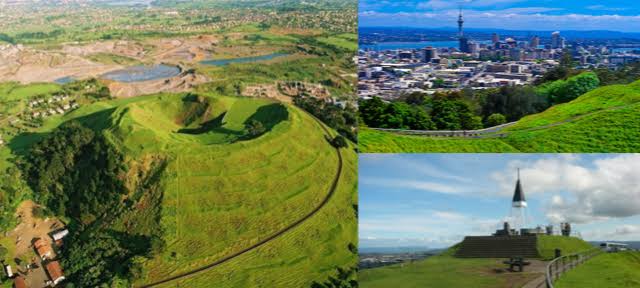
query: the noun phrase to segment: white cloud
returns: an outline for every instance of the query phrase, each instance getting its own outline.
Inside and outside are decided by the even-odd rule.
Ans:
[[[359,182],[365,185],[371,185],[384,187],[402,190],[408,189],[425,191],[430,192],[446,194],[461,194],[464,190],[457,186],[449,185],[433,182],[424,181],[406,180],[400,179],[380,178],[360,177]]]
[[[601,11],[621,11],[628,10],[628,8],[612,7],[608,7],[604,5],[592,5],[585,7],[590,10]]]
[[[500,194],[507,195],[513,192],[515,180],[515,167],[521,167],[522,183],[527,197],[541,197],[535,195],[552,194],[545,208],[547,218],[554,223],[565,221],[576,223],[586,223],[613,218],[622,218],[640,215],[640,154],[624,154],[595,160],[589,168],[578,164],[578,159],[574,156],[565,156],[541,159],[530,163],[515,161],[509,163],[507,171],[493,173],[491,177],[500,184]],[[559,195],[562,191],[566,196]]]

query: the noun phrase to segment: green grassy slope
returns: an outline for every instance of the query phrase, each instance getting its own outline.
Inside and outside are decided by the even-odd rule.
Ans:
[[[163,253],[145,261],[137,285],[153,282],[200,267],[253,244],[294,222],[317,206],[327,194],[338,168],[337,152],[327,141],[319,123],[296,107],[264,99],[206,96],[206,105],[189,100],[184,95],[161,94],[100,102],[85,106],[66,115],[49,118],[37,132],[14,137],[2,152],[10,150],[19,154],[64,122],[74,119],[102,133],[126,155],[127,161],[137,162],[137,166],[146,165],[144,159],[161,158],[167,160],[167,166],[160,179],[163,189],[161,224],[166,245]],[[352,149],[343,149],[344,167],[336,194],[320,212],[298,227],[258,249],[226,263],[220,267],[188,278],[189,287],[210,287],[213,280],[220,287],[256,286],[266,282],[272,287],[305,287],[316,281],[320,282],[336,274],[335,267],[354,267],[357,256],[348,249],[349,244],[356,244],[356,219],[353,207],[356,203],[356,155]],[[262,136],[249,139],[244,124],[251,119],[261,120],[267,131]],[[129,223],[124,219],[112,227],[116,231],[127,231]]]
[[[573,237],[555,236],[542,235],[538,237],[538,250],[542,258],[547,260],[555,258],[555,249],[559,249],[562,251],[562,255],[566,255],[588,250],[594,248],[592,245],[578,238]]]
[[[516,124],[504,130],[509,135],[499,138],[468,139],[454,138],[441,138],[401,135],[362,128],[359,136],[360,150],[365,153],[386,152],[548,152],[552,153],[563,152],[629,152],[640,151],[640,130],[637,123],[640,118],[640,81],[627,85],[617,85],[599,88],[584,95],[571,102],[555,106],[542,113],[525,117]],[[553,126],[546,126],[557,123],[561,124]]]
[[[603,254],[591,259],[584,264],[562,275],[554,286],[560,288],[578,287],[591,288],[611,288],[634,287],[640,287],[640,253],[636,252],[621,252],[619,253],[613,253]]]
[[[389,266],[378,268],[361,270],[358,275],[360,287],[366,288],[389,287],[405,287],[409,288],[428,287],[513,287],[518,287],[535,278],[539,274],[526,272],[517,274],[505,273],[496,273],[494,269],[502,269],[506,266],[501,262],[505,259],[482,259],[478,258],[470,259],[455,258],[451,256],[443,255],[432,257],[422,261]]]
[[[495,273],[494,269],[504,269],[503,259],[475,258],[458,258],[452,257],[459,246],[457,245],[445,251],[442,255],[436,256],[420,261],[371,269],[361,270],[358,276],[361,287],[365,288],[390,287],[402,284],[402,287],[519,287],[539,276],[539,273],[526,273],[519,274],[505,273]],[[565,255],[594,248],[590,244],[578,238],[558,236],[549,236],[543,235],[538,238],[538,249],[543,259],[551,259],[554,255],[554,249],[560,248]]]

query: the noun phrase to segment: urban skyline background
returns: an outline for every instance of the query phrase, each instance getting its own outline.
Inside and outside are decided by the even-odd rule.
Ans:
[[[449,1],[441,0],[419,1],[390,1],[360,0],[359,5],[359,27],[413,27],[432,28],[455,27],[455,20],[458,15],[460,6],[462,7],[465,19],[465,28],[471,28],[542,31],[555,30],[606,30],[626,32],[640,32],[640,8],[629,0],[621,0],[607,1],[606,5],[599,1],[590,0],[582,1],[519,0],[459,0]]]

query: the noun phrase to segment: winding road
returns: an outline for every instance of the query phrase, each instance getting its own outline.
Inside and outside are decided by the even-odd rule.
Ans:
[[[235,258],[252,251],[270,242],[300,225],[318,213],[330,200],[335,193],[342,174],[343,166],[343,158],[340,149],[334,147],[338,156],[338,168],[327,195],[325,197],[322,202],[306,215],[283,229],[252,245],[209,264],[186,272],[169,277],[168,278],[136,287],[142,288],[153,287],[189,277],[194,275],[214,268]],[[319,119],[302,109],[299,109],[314,119],[323,130],[328,137],[332,137],[332,136],[329,130]]]

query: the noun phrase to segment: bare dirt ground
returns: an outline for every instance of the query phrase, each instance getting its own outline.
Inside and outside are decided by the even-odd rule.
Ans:
[[[68,76],[80,78],[85,78],[94,77],[113,70],[121,69],[123,66],[115,65],[109,65],[92,62],[79,56],[54,52],[36,50],[18,45],[19,46],[0,46],[0,81],[17,81],[22,83],[45,82],[52,82],[57,79]]]
[[[293,98],[284,94],[280,93],[278,89],[276,84],[265,84],[261,85],[246,86],[243,92],[243,96],[254,97],[267,98],[276,99],[282,102],[289,103],[293,103]]]
[[[547,262],[538,260],[530,259],[525,260],[532,264],[525,266],[524,272],[520,272],[512,271],[508,269],[507,265],[501,262],[507,259],[497,259],[496,262],[495,268],[480,272],[490,275],[497,275],[505,280],[506,285],[499,288],[517,288],[528,287],[527,284],[537,279],[545,273]]]
[[[150,41],[149,44],[155,46],[154,52],[150,54],[150,58],[167,63],[192,63],[212,58],[213,49],[218,45],[219,41],[216,36],[208,35],[202,35],[200,36],[186,38],[162,39]]]
[[[61,50],[61,52],[71,55],[82,56],[88,56],[93,54],[104,53],[119,55],[140,60],[144,58],[147,52],[143,44],[135,41],[129,41],[121,40],[119,41],[105,41],[97,42],[85,45],[65,45]]]
[[[156,93],[161,92],[182,92],[190,90],[196,85],[204,83],[208,81],[208,78],[202,75],[185,73],[184,72],[179,75],[172,78],[128,83],[110,81],[107,86],[108,86],[111,94],[119,98],[127,98],[136,96]]]
[[[56,219],[50,218],[43,219],[34,217],[33,211],[39,206],[31,200],[27,200],[20,204],[15,214],[20,223],[8,235],[9,238],[15,241],[15,249],[14,258],[19,259],[18,263],[12,263],[16,271],[25,277],[28,287],[45,287],[45,282],[49,280],[40,259],[34,250],[32,243],[35,238],[40,238],[52,245],[52,240],[48,233],[65,226],[62,222]],[[26,271],[25,266],[28,263],[36,263],[37,268]]]

